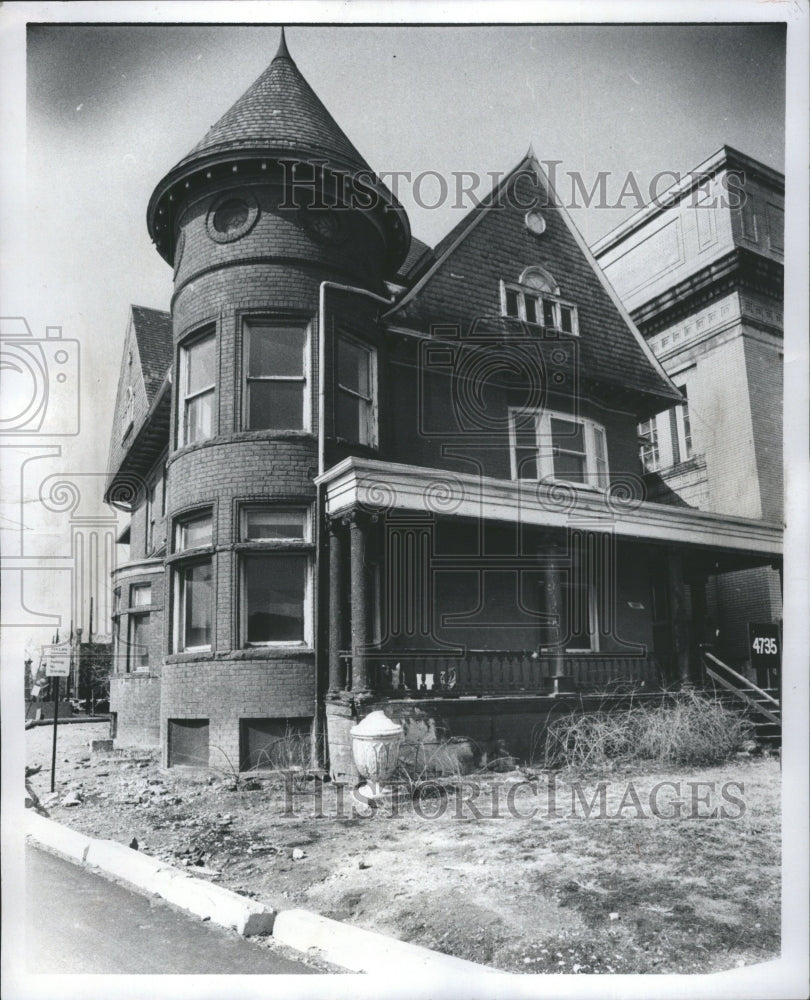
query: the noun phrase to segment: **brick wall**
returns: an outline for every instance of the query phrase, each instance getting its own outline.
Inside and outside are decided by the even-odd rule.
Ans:
[[[169,720],[174,718],[209,719],[210,766],[229,771],[229,760],[236,766],[239,760],[239,719],[244,718],[271,718],[276,719],[314,717],[316,701],[314,654],[261,656],[257,651],[252,658],[235,659],[171,657],[163,670],[160,724],[164,747],[164,765],[169,765],[166,753],[166,737]]]
[[[160,678],[152,675],[119,675],[111,677],[110,694],[111,712],[115,714],[116,720],[115,737],[117,746],[128,746],[132,745],[155,746],[160,745]]]
[[[313,719],[317,708],[314,649],[245,648],[240,623],[240,505],[258,501],[311,507],[315,499],[314,477],[317,471],[318,344],[317,316],[321,280],[363,285],[376,292],[385,292],[381,277],[382,241],[378,231],[358,213],[341,213],[342,242],[336,246],[319,241],[302,224],[298,211],[278,209],[281,191],[271,185],[229,186],[213,186],[184,207],[179,223],[183,247],[176,269],[172,312],[176,371],[181,342],[208,324],[215,330],[217,359],[213,438],[198,444],[176,449],[177,400],[173,408],[168,471],[168,529],[182,513],[210,505],[214,516],[213,572],[216,619],[211,653],[170,653],[162,673],[160,728],[166,764],[169,723],[171,719],[208,719],[209,764],[216,767],[239,766],[239,719]],[[310,324],[304,429],[288,432],[243,430],[245,402],[243,339],[244,319],[249,316],[299,319]],[[224,191],[251,204],[256,219],[247,233],[233,241],[212,238],[208,213]],[[171,621],[165,615],[163,648],[171,649]]]

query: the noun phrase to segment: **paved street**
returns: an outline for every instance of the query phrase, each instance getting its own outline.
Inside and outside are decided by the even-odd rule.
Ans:
[[[304,964],[281,957],[274,950],[242,938],[215,925],[192,918],[46,852],[26,846],[26,956],[28,973],[185,974],[305,974],[314,971]]]

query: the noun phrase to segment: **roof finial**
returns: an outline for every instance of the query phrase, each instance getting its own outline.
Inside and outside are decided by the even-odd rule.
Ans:
[[[275,59],[282,58],[291,58],[286,44],[285,31],[284,27],[282,25],[281,31],[279,47],[275,57]]]

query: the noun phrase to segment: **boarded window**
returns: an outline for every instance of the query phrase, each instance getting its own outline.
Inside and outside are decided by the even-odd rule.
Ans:
[[[257,718],[240,720],[240,770],[283,769],[309,766],[311,758],[311,718]]]
[[[209,719],[168,719],[168,763],[170,767],[179,765],[202,766],[207,766],[209,762]]]

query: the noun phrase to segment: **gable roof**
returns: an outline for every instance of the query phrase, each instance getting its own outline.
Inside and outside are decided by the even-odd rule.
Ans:
[[[131,310],[133,331],[136,339],[147,402],[151,404],[172,363],[172,324],[170,312],[132,305]]]
[[[683,399],[636,327],[562,204],[532,150],[435,246],[433,263],[385,315],[387,319],[427,331],[434,322],[470,322],[480,316],[500,315],[499,279],[515,281],[525,265],[544,263],[558,279],[562,297],[576,305],[580,319],[579,351],[584,385],[606,385],[644,400],[639,411],[653,413]],[[538,201],[549,227],[542,237],[532,237],[522,224],[528,203],[518,206],[507,196],[519,175],[534,174],[542,191]]]

